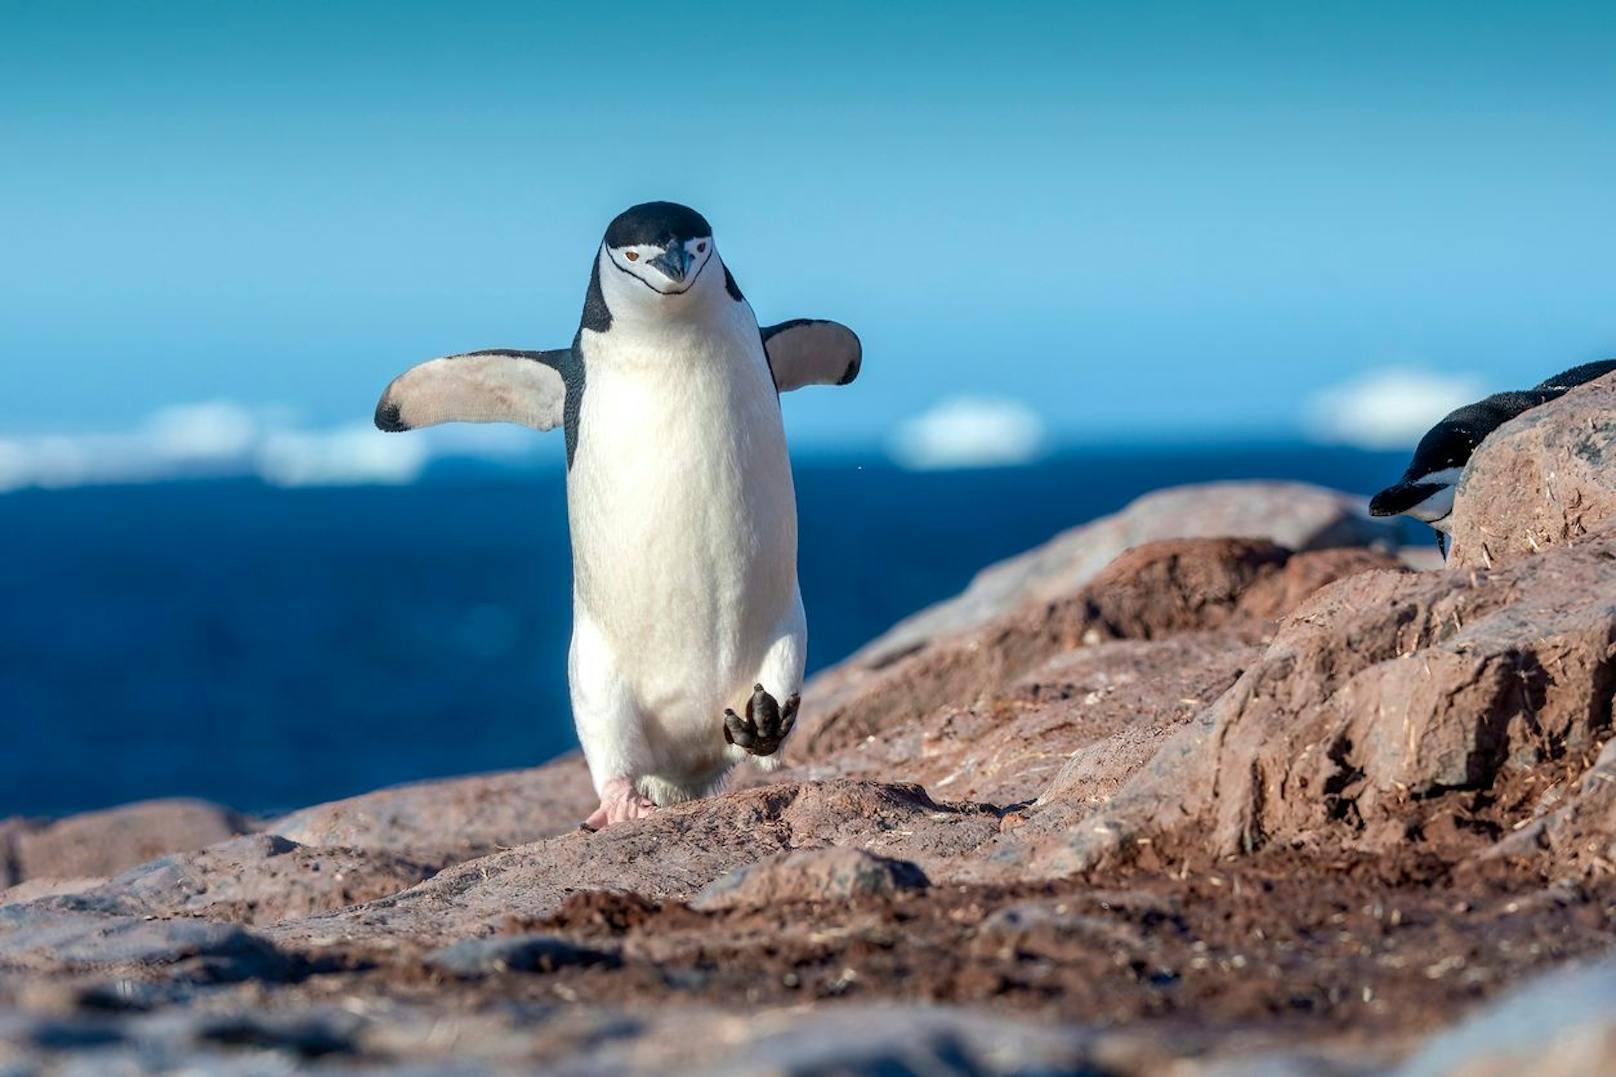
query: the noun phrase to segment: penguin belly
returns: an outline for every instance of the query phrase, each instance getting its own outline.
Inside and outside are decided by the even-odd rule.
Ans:
[[[574,685],[574,701],[598,699],[606,713],[576,715],[590,760],[624,751],[661,789],[699,796],[727,770],[732,758],[724,737],[723,709],[742,707],[781,631],[802,631],[797,585],[795,497],[778,401],[760,344],[691,332],[684,340],[610,349],[597,360],[586,351],[587,381],[578,421],[578,443],[567,483],[573,549],[576,653],[585,620],[597,654],[593,662],[572,664],[574,675],[609,680],[609,685]],[[590,751],[589,737],[620,741],[606,752]],[[679,798],[665,791],[659,801]]]

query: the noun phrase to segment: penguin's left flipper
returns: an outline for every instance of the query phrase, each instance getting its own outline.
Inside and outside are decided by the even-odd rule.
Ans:
[[[770,756],[775,753],[794,726],[800,703],[800,696],[794,693],[781,704],[758,683],[745,707],[746,713],[744,718],[729,709],[725,709],[725,739],[730,744],[737,745],[753,756]]]
[[[862,347],[858,337],[852,330],[834,321],[810,319],[796,319],[760,329],[769,365],[778,391],[785,392],[811,384],[846,385],[857,377],[862,363]]]
[[[573,358],[570,349],[547,351],[492,349],[441,357],[416,365],[393,380],[384,392],[375,410],[375,425],[383,431],[396,432],[450,422],[510,422],[545,431],[562,426],[566,393],[566,374]]]

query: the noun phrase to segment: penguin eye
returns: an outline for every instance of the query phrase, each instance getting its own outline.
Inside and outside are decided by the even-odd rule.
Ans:
[[[632,262],[639,260],[639,254],[634,251],[627,251],[623,254],[627,260]]]
[[[698,243],[697,248],[697,253],[703,253],[707,250],[707,245],[705,241]]]

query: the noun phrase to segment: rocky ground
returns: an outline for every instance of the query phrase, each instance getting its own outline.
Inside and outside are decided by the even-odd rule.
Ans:
[[[1449,567],[1395,554],[1350,498],[1301,487],[1240,483],[1163,492],[985,572],[961,597],[915,616],[811,684],[784,771],[743,777],[730,792],[595,834],[577,829],[593,798],[582,763],[403,787],[260,821],[197,802],[161,802],[57,821],[0,821],[0,1073],[398,1067],[418,1072],[547,1069],[561,1072],[1304,1073],[1581,1073],[1616,1066],[1616,841],[1616,379],[1605,379],[1510,423],[1477,453],[1459,492]]]

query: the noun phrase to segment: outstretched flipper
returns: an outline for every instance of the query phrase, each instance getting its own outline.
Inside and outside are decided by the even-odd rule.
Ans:
[[[862,347],[858,337],[849,328],[831,320],[796,319],[761,329],[764,347],[777,390],[784,393],[810,384],[845,385],[857,378],[862,362]]]
[[[769,756],[774,754],[793,728],[800,703],[800,696],[794,693],[781,704],[759,684],[755,684],[753,694],[747,701],[744,719],[729,708],[725,710],[725,738],[728,743],[738,746],[754,756]]]
[[[563,372],[572,358],[570,349],[547,351],[492,349],[447,356],[421,363],[395,378],[386,389],[376,407],[375,424],[381,431],[396,432],[450,422],[511,422],[545,432],[563,424],[566,388]]]

